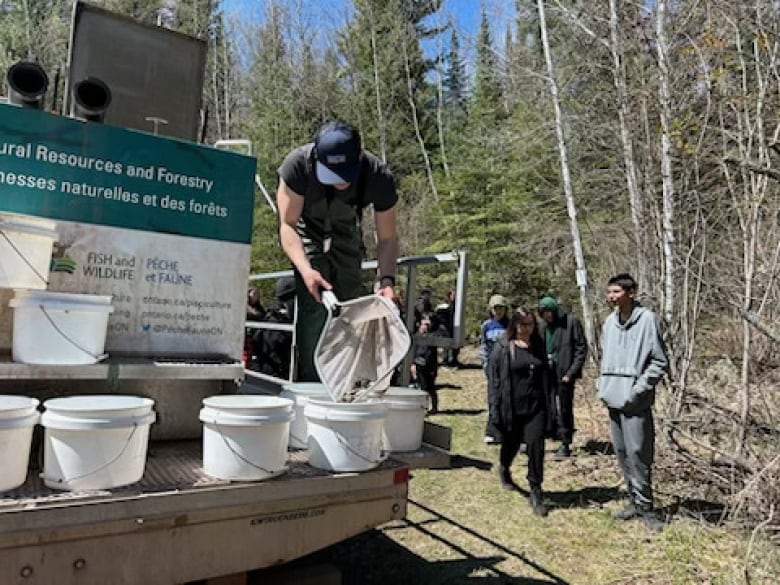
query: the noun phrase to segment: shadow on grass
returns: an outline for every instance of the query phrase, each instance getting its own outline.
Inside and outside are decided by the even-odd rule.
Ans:
[[[445,383],[441,384],[435,384],[435,386],[436,390],[449,389],[461,390],[462,386],[457,384]]]
[[[600,506],[606,503],[622,498],[622,493],[618,487],[588,486],[580,489],[564,491],[544,491],[544,498],[550,509],[586,507],[590,507],[595,504]]]
[[[491,462],[456,454],[456,455],[451,456],[450,468],[455,469],[473,467],[482,470],[488,470],[492,469],[493,465]]]
[[[615,455],[613,444],[609,441],[603,441],[590,439],[579,449],[590,455]]]
[[[474,416],[480,415],[484,413],[486,409],[442,409],[444,410],[439,410],[439,414],[455,415]]]
[[[501,584],[526,585],[568,585],[564,581],[551,574],[549,579],[514,577],[503,572],[497,566],[511,555],[523,559],[521,554],[513,552],[487,556],[476,555],[456,544],[431,532],[426,528],[406,520],[406,526],[401,525],[386,530],[414,528],[449,548],[454,556],[462,557],[455,560],[430,561],[410,551],[380,531],[372,530],[297,560],[294,565],[300,567],[309,567],[325,565],[335,566],[341,575],[341,585],[396,585],[400,583],[426,584],[431,583],[496,585]],[[249,585],[257,585],[267,582],[264,578],[272,574],[267,570],[250,573]],[[548,572],[529,561],[525,561],[530,567],[546,576]],[[431,522],[450,521],[438,517]],[[474,534],[462,525],[455,525]]]
[[[681,516],[691,518],[717,526],[722,525],[725,520],[727,513],[727,509],[725,505],[715,502],[695,498],[691,499],[682,499],[664,508],[663,512],[667,516]]]
[[[439,522],[446,523],[469,535],[486,543],[503,553],[507,558],[511,557],[517,559],[533,570],[544,575],[546,579],[513,577],[494,567],[490,568],[494,575],[487,575],[483,577],[466,575],[457,581],[445,579],[436,581],[451,583],[461,582],[468,583],[478,581],[486,583],[504,583],[536,585],[547,584],[568,585],[568,582],[557,576],[549,570],[530,559],[523,553],[516,551],[425,505],[409,499],[409,503],[434,516],[433,522]],[[447,546],[454,552],[463,556],[469,561],[481,559],[459,545],[429,530],[425,525],[430,524],[431,520],[421,523],[413,522],[405,519],[406,525]]]

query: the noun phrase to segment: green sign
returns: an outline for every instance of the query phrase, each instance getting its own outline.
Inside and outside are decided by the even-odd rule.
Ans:
[[[36,110],[0,104],[0,210],[56,219],[250,244],[251,235],[256,162],[254,158],[192,143],[131,130],[57,116]]]

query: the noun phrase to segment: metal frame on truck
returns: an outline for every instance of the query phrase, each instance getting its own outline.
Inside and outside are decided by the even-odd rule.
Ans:
[[[453,331],[451,337],[445,337],[432,335],[414,339],[415,343],[425,345],[434,345],[438,347],[462,347],[465,339],[465,320],[464,316],[466,293],[468,281],[468,251],[461,250],[446,253],[403,257],[398,260],[399,272],[405,272],[405,312],[407,329],[414,335],[414,310],[418,268],[423,265],[456,263],[456,275],[455,286],[456,298],[453,323]],[[276,323],[257,321],[247,321],[246,326],[251,329],[260,329],[291,332],[293,336],[292,340],[291,355],[290,379],[286,380],[251,370],[246,371],[248,382],[257,386],[274,389],[285,383],[291,382],[295,368],[295,351],[296,347],[295,326],[297,316],[297,302],[293,324]],[[254,274],[249,277],[250,282],[277,279],[294,275],[292,269],[272,272]],[[409,374],[412,357],[411,353],[404,359],[400,382],[406,385],[409,381]],[[366,271],[376,271],[377,265],[376,259],[362,262],[362,269]]]

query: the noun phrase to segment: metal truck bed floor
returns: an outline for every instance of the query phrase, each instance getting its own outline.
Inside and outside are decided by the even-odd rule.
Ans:
[[[201,441],[180,442],[152,442],[142,482],[119,489],[88,492],[60,492],[46,488],[38,478],[31,476],[23,487],[0,497],[0,582],[39,585],[174,584],[241,572],[292,560],[389,521],[405,517],[406,510],[408,467],[391,459],[372,470],[359,473],[333,473],[309,467],[306,452],[292,452],[287,473],[261,482],[225,482],[205,476],[201,467]]]
[[[122,500],[169,492],[178,493],[190,491],[202,491],[210,488],[269,485],[301,478],[332,477],[338,475],[356,475],[352,474],[338,474],[308,466],[307,461],[308,455],[306,451],[293,451],[289,452],[288,471],[280,476],[260,482],[234,482],[213,478],[202,470],[202,443],[198,441],[167,441],[150,443],[144,475],[140,482],[129,486],[107,490],[77,491],[65,491],[48,488],[34,471],[30,473],[25,484],[18,489],[0,494],[0,514],[6,511],[110,500]],[[380,467],[395,468],[398,463],[384,462]]]

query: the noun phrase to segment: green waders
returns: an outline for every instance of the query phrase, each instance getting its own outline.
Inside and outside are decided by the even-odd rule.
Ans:
[[[307,256],[313,268],[319,271],[325,279],[333,285],[333,292],[340,301],[350,300],[364,294],[361,266],[362,258],[362,241],[354,207],[334,198],[329,205],[326,201],[320,201],[304,211],[305,233],[302,237]],[[315,301],[304,286],[301,276],[296,271],[295,275],[298,304],[298,316],[296,328],[296,341],[298,352],[298,381],[320,381],[314,365],[314,352],[327,316],[326,310],[322,304]],[[329,251],[325,252],[328,231],[326,225],[328,215],[330,219],[331,244]]]

